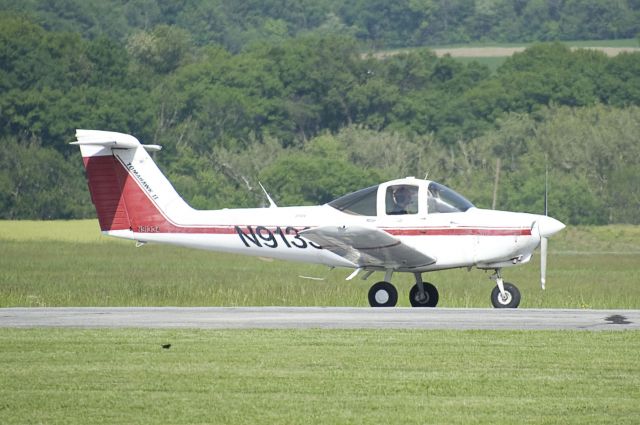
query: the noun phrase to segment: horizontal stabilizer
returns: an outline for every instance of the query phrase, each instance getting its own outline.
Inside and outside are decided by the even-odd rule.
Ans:
[[[138,139],[130,135],[121,133],[95,130],[86,130],[78,129],[76,132],[76,137],[77,141],[70,144],[75,145],[86,145],[108,147],[114,149],[134,149],[140,146],[144,147],[148,151],[157,151],[161,149],[161,146],[157,145],[142,145],[138,140]]]

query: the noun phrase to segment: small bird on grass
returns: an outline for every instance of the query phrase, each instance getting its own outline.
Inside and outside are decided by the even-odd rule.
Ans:
[[[164,349],[168,349],[172,346],[171,345],[170,343],[166,344],[162,344],[161,347]]]

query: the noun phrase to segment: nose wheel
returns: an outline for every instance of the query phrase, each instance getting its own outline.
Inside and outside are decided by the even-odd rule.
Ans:
[[[520,292],[516,286],[510,283],[504,282],[504,297],[500,292],[500,290],[497,286],[493,288],[491,295],[491,299],[492,305],[496,308],[518,308],[521,298]]]
[[[496,308],[516,308],[519,306],[521,298],[520,292],[516,286],[510,283],[503,281],[500,271],[500,269],[496,269],[496,273],[491,277],[496,280],[497,285],[493,289],[491,293],[491,299],[492,305]]]

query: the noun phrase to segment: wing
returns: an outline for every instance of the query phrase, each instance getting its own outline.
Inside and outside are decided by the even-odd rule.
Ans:
[[[436,259],[404,244],[398,239],[379,229],[359,226],[323,226],[300,232],[300,235],[318,244],[322,247],[352,262],[359,267],[377,267],[398,269],[399,268],[417,268],[435,263]]]

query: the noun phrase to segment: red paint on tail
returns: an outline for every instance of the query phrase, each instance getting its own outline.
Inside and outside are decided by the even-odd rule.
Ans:
[[[102,231],[115,230],[126,230],[130,229],[130,223],[123,195],[124,179],[120,178],[121,173],[117,170],[123,168],[112,155],[107,156],[99,156],[83,158],[85,166],[90,193],[97,212],[100,227]]]
[[[144,192],[122,163],[112,155],[83,158],[87,174],[88,184],[97,213],[100,226],[102,231],[119,230],[131,230],[135,232],[165,232],[175,230],[175,226],[168,222],[154,203],[150,200],[148,195]]]
[[[167,232],[174,227],[161,212],[157,205],[151,201],[150,196],[140,186],[122,163],[118,159],[114,157],[119,180],[123,182],[123,194],[131,228],[134,232],[149,233]]]

